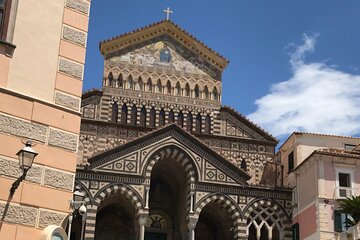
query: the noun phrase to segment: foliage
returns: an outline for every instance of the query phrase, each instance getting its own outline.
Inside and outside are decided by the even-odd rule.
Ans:
[[[352,197],[348,197],[340,202],[340,205],[341,211],[351,216],[351,218],[348,217],[345,222],[351,226],[352,226],[356,225],[360,220],[360,196],[350,196]]]

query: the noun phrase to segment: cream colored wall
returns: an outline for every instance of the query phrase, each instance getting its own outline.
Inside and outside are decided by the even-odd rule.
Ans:
[[[25,1],[19,1],[17,16],[15,25],[13,42],[17,47],[11,62],[9,74],[8,88],[18,92],[51,102],[53,101],[55,80],[57,68],[58,60],[60,37],[63,19],[64,7],[64,0],[27,0]]]
[[[298,211],[300,211],[305,207],[316,199],[317,195],[317,181],[316,164],[312,164],[312,165],[308,167],[305,171],[300,174],[297,179],[297,186],[299,194],[298,199]]]

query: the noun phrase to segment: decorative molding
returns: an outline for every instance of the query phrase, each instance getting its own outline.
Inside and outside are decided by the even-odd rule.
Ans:
[[[37,208],[21,206],[14,205],[10,204],[11,205],[5,205],[4,203],[0,203],[0,213],[4,213],[5,207],[8,207],[4,221],[6,222],[25,225],[35,227],[36,220],[38,211]]]
[[[59,63],[59,72],[61,72],[79,79],[82,79],[83,77],[83,65],[79,64],[69,60],[62,58],[60,58]]]
[[[71,27],[64,25],[63,28],[63,35],[62,35],[64,39],[77,44],[84,46],[86,45],[87,35],[86,33]]]
[[[0,133],[4,133],[18,136],[35,140],[42,142],[46,142],[46,136],[48,128],[46,126],[19,119],[8,115],[2,114],[0,112]]]
[[[73,174],[62,172],[50,169],[45,169],[44,184],[44,185],[62,189],[70,191],[72,191],[73,188],[74,176]]]
[[[76,151],[77,149],[78,136],[76,134],[68,133],[63,131],[50,128],[48,143],[53,146],[59,147],[73,151]]]
[[[60,105],[71,109],[77,111],[79,111],[80,107],[80,98],[57,91],[55,91],[55,103]]]
[[[80,12],[87,15],[89,14],[90,7],[90,3],[88,1],[82,0],[67,0],[66,3],[66,7],[67,7]]]
[[[0,157],[0,176],[5,176],[15,178],[17,178],[23,174],[22,170],[20,170],[18,161],[14,159],[15,160],[1,156]],[[26,178],[25,180],[36,183],[40,184],[41,183],[42,169],[41,167],[34,165],[33,165],[31,169],[27,172]]]
[[[60,226],[63,220],[67,215],[68,214],[59,213],[40,209],[39,222],[39,226],[40,228],[44,228],[48,226],[49,225],[53,225]]]

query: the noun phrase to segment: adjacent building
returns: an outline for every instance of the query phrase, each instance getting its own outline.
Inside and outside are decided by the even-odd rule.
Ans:
[[[0,185],[0,239],[13,240],[31,240],[40,239],[43,229],[51,224],[60,225],[69,212],[69,200],[72,199],[73,186],[76,168],[78,138],[80,130],[80,106],[90,4],[88,0],[24,0],[0,0]],[[21,174],[16,154],[24,146],[23,141],[32,140],[34,148],[38,154],[32,167],[29,171],[25,179],[16,190],[13,198],[9,198],[9,191],[13,183]]]

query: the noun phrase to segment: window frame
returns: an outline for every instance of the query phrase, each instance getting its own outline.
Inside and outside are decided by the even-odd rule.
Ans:
[[[295,162],[294,151],[291,151],[287,156],[288,169],[288,173],[292,172],[294,170],[295,166]],[[290,162],[290,156],[292,156],[291,159],[291,165]]]
[[[340,184],[339,179],[339,175],[340,173],[345,174],[349,174],[350,176],[350,187],[347,187],[351,192],[350,196],[355,194],[353,190],[354,188],[354,168],[349,166],[350,167],[342,166],[335,166],[335,172],[336,176],[335,189],[336,192],[335,195],[337,199],[343,199],[347,198],[345,197],[340,196],[340,188],[347,188],[345,187],[341,187]]]
[[[11,8],[12,0],[4,0],[4,4],[2,8],[1,6],[0,9],[2,9],[3,14],[2,19],[0,22],[0,41],[4,41],[6,42],[7,33],[9,22],[10,12]]]

